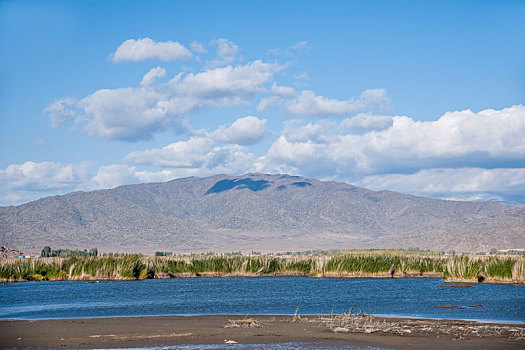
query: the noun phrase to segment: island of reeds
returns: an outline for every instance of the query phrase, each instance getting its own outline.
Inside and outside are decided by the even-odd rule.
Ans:
[[[445,256],[428,252],[373,250],[371,251],[358,251],[329,255],[310,256],[306,255],[279,256],[267,255],[220,255],[162,256],[129,255],[123,256],[85,256],[32,258],[28,259],[14,258],[0,260],[0,281],[6,282],[52,280],[132,280],[158,278],[215,277],[295,276],[359,278],[364,277],[387,278],[420,277],[439,277],[448,282],[489,283],[504,283],[525,284],[525,256],[495,256],[465,255]]]

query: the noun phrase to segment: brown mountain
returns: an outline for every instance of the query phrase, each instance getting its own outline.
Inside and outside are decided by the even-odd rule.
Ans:
[[[168,182],[121,186],[115,189],[73,193],[45,198],[18,206],[0,207],[0,244],[31,252],[38,252],[45,244],[57,248],[86,248],[97,247],[102,251],[132,251],[136,252],[173,251],[211,251],[253,250],[273,251],[340,248],[403,248],[416,247],[433,250],[486,251],[492,248],[525,248],[525,206],[510,208],[498,203],[450,201],[420,197],[388,191],[373,191],[343,183],[283,175],[247,174],[239,177],[220,175],[204,178],[191,177]]]
[[[0,259],[15,258],[16,258],[19,256],[24,255],[23,253],[15,249],[14,249],[0,245]]]

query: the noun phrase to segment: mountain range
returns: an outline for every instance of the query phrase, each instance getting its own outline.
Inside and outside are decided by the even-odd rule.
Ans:
[[[372,191],[345,183],[285,175],[248,174],[241,176],[218,175],[204,178],[190,177],[167,182],[120,186],[114,189],[70,193],[65,195],[48,197],[17,206],[0,207],[0,244],[28,252],[38,252],[44,247],[81,249],[96,247],[101,251],[151,253],[155,251],[187,252],[192,251],[291,251],[315,249],[406,248],[472,252],[525,247],[525,206],[510,207],[494,202],[473,202],[442,200],[403,194],[390,191]]]

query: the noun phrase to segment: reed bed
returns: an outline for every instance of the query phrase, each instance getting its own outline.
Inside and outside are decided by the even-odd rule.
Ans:
[[[520,283],[525,282],[525,257],[508,257],[463,255],[459,256],[443,256],[425,253],[415,254],[407,254],[397,251],[390,252],[386,251],[381,254],[364,252],[354,252],[338,255],[314,256],[288,256],[284,257],[266,256],[230,256],[156,257],[137,255],[118,257],[80,257],[24,259],[8,259],[0,260],[0,281],[58,280],[70,279],[75,280],[107,280],[207,276],[272,276],[279,275],[329,277],[444,277],[446,281],[473,282],[483,281],[487,282]]]
[[[489,282],[512,282],[525,283],[525,257],[473,256],[464,255],[456,257],[447,261],[444,270],[444,277],[446,281],[467,282],[476,280],[480,282],[484,281]]]

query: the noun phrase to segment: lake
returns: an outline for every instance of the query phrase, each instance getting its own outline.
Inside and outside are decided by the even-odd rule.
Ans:
[[[74,318],[162,315],[251,314],[294,314],[299,306],[298,314],[315,314],[348,313],[367,313],[382,316],[393,316],[521,323],[525,321],[525,290],[524,286],[484,284],[454,286],[435,278],[380,279],[360,279],[289,277],[259,277],[255,278],[197,278],[131,281],[106,281],[91,283],[77,281],[31,282],[4,284],[0,285],[0,319],[29,319]],[[439,308],[452,305],[466,308]]]

